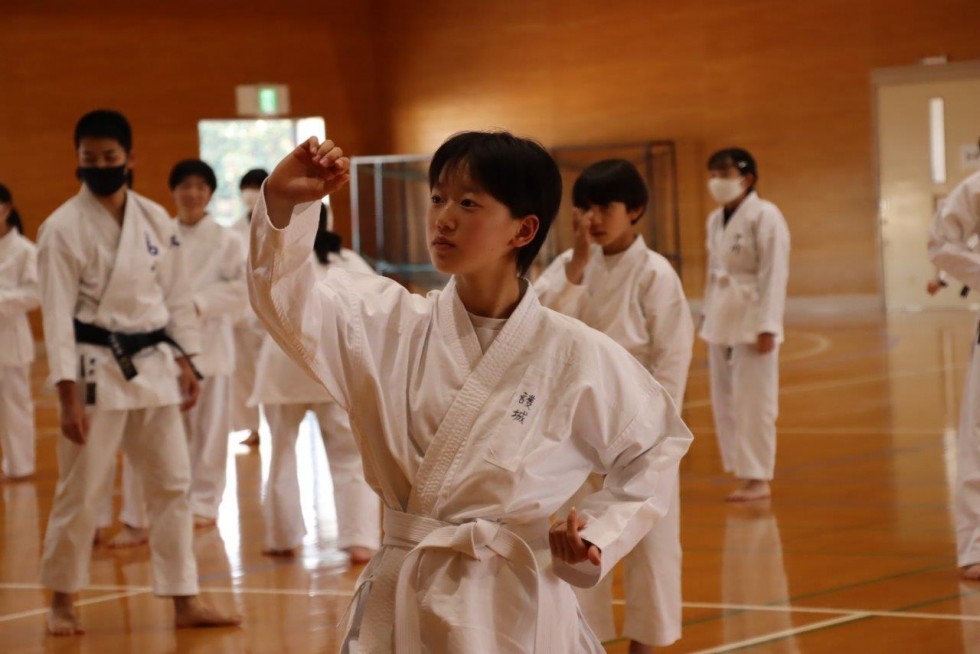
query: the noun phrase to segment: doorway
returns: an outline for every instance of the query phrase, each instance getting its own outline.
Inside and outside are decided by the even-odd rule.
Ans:
[[[926,294],[926,284],[937,275],[926,253],[928,233],[935,211],[947,193],[966,177],[980,169],[978,146],[980,132],[980,62],[961,63],[875,71],[873,79],[876,106],[879,215],[885,305],[889,311],[913,311],[927,308],[974,309],[980,307],[980,293],[972,292],[964,299],[960,293],[961,285],[955,280],[949,280],[949,287],[933,296]]]

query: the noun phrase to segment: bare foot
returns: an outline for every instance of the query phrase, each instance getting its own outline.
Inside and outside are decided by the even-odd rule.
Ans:
[[[346,548],[350,563],[354,565],[366,564],[371,560],[375,553],[373,550],[367,548],[356,546]]]
[[[770,498],[771,496],[771,490],[767,481],[763,480],[747,480],[744,486],[728,495],[725,501],[732,502],[747,502]]]
[[[974,564],[962,567],[960,570],[961,578],[972,581],[980,581],[980,564]]]
[[[216,519],[198,515],[193,515],[193,523],[194,529],[203,529],[213,527],[216,523]]]
[[[292,558],[297,555],[299,548],[281,549],[277,549],[267,548],[262,551],[262,554],[266,556],[284,558]]]
[[[631,654],[654,654],[654,649],[652,646],[644,644],[634,640],[630,640],[629,644],[628,653]]]
[[[251,431],[250,433],[240,444],[248,447],[255,448],[259,446],[260,441],[260,437],[258,431]]]
[[[49,634],[55,636],[66,636],[79,635],[85,633],[78,618],[75,614],[73,600],[70,594],[54,592],[50,609],[46,619],[46,627]]]
[[[175,627],[180,628],[198,628],[238,626],[242,620],[239,615],[227,615],[208,605],[197,596],[186,596],[182,597],[174,597],[175,617]]]
[[[148,529],[142,528],[136,528],[125,524],[122,529],[106,543],[107,547],[111,549],[119,549],[130,548],[140,546],[148,542]]]

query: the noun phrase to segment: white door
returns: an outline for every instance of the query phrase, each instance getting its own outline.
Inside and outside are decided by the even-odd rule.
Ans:
[[[976,308],[980,302],[980,288],[965,298],[960,297],[961,285],[950,279],[950,287],[931,297],[926,292],[926,284],[937,274],[926,254],[928,230],[937,205],[956,184],[980,167],[980,159],[977,155],[980,138],[980,63],[920,67],[879,72],[875,75],[879,180],[879,211],[885,303],[888,310],[916,310],[924,308]]]

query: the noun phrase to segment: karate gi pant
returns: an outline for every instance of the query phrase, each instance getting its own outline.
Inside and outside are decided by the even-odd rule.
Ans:
[[[677,486],[668,512],[622,561],[622,567],[625,590],[625,616],[622,637],[655,647],[665,647],[681,639],[682,615],[680,517],[679,486]],[[601,641],[617,639],[613,610],[613,574],[608,574],[598,585],[589,589],[574,588],[583,616]],[[572,499],[558,517],[564,517],[572,506],[581,505],[581,500],[602,488],[602,476],[594,475]]]
[[[248,324],[235,326],[233,333],[235,352],[235,366],[231,387],[231,431],[258,431],[260,424],[258,407],[248,405],[254,386],[257,362],[264,335],[256,328]]]
[[[229,377],[220,375],[206,378],[201,381],[201,392],[197,404],[182,415],[191,465],[191,479],[188,499],[191,510],[194,515],[215,519],[226,484],[229,428]],[[145,528],[149,526],[139,474],[125,455],[123,459],[122,492],[123,497],[120,521],[132,527]],[[105,494],[111,503],[112,482],[111,478]],[[105,508],[99,514],[105,516]]]
[[[957,542],[957,564],[962,567],[980,563],[980,348],[975,344],[972,351],[971,363],[965,384],[960,414],[960,425],[957,438],[957,473],[954,506]]]
[[[3,455],[2,468],[3,474],[10,477],[20,477],[30,475],[35,472],[36,457],[35,453],[36,437],[33,403],[30,382],[30,365],[22,366],[0,366],[0,447]]]
[[[338,526],[338,549],[344,549],[357,546],[377,550],[380,546],[380,500],[365,480],[362,462],[346,412],[336,403],[263,405],[263,410],[270,427],[272,446],[269,474],[262,505],[266,528],[266,548],[277,550],[293,549],[301,545],[306,532],[302,511],[298,478],[296,446],[300,425],[308,410],[314,412],[319,423],[332,479]]]
[[[709,344],[708,352],[709,358],[711,396],[715,427],[724,469],[740,479],[771,480],[774,475],[776,448],[776,431],[775,424],[778,413],[778,360],[779,346],[767,354],[759,354],[755,344],[738,344],[731,348],[723,345]]]
[[[126,410],[86,409],[89,431],[87,445],[78,445],[61,436],[58,440],[59,476],[44,543],[40,579],[44,586],[57,592],[74,593],[88,584],[90,559],[97,516],[105,488],[105,481],[116,461],[116,451],[122,447],[143,482],[150,528],[149,538],[154,593],[160,596],[185,596],[198,594],[197,569],[192,546],[192,519],[187,497],[191,469],[178,406],[161,407]]]

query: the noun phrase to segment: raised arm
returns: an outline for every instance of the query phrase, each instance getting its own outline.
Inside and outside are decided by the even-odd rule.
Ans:
[[[589,293],[584,284],[576,284],[569,281],[566,270],[572,259],[572,251],[567,251],[557,257],[539,277],[534,283],[534,290],[542,305],[569,316],[580,318],[585,307],[589,300]]]
[[[339,266],[320,284],[310,257],[318,223],[320,198],[342,187],[347,180],[347,161],[329,140],[320,147],[312,138],[284,159],[268,179],[252,216],[247,274],[250,303],[274,340],[296,363],[318,380],[341,406],[349,410],[355,380],[379,379],[382,363],[400,343],[404,319],[422,314],[418,305],[425,302],[391,280],[379,276],[348,273]]]
[[[980,228],[980,174],[976,174],[963,182],[953,190],[936,213],[930,232],[928,246],[929,256],[935,265],[971,288],[980,288],[980,253],[975,252],[969,244]]]

